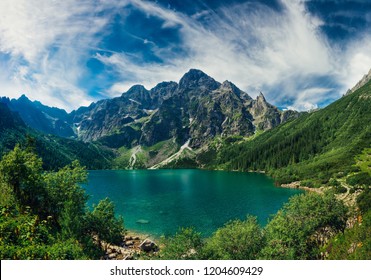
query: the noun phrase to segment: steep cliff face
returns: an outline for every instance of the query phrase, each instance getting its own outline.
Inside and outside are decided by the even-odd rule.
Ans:
[[[270,129],[278,125],[282,122],[297,115],[292,111],[287,111],[283,112],[268,103],[262,94],[255,100],[254,100],[246,93],[237,88],[232,82],[225,81],[222,85],[201,71],[192,69],[180,80],[179,85],[175,90],[161,105],[149,121],[145,123],[142,129],[143,134],[140,142],[145,145],[151,145],[159,141],[175,137],[180,145],[190,139],[190,147],[195,148],[199,148],[208,141],[216,136],[228,136],[235,135],[248,136],[253,135],[256,129],[263,130]]]

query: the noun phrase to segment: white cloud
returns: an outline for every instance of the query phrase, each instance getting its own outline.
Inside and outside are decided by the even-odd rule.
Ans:
[[[96,58],[107,66],[111,66],[115,69],[125,82],[119,82],[115,83],[107,90],[106,95],[112,97],[120,95],[135,84],[142,84],[148,89],[150,89],[160,82],[165,81],[178,81],[185,72],[189,69],[188,66],[180,67],[177,65],[146,64],[145,67],[140,66],[133,62],[131,57],[121,54],[114,54],[107,56],[97,54]]]
[[[1,0],[0,5],[0,53],[6,54],[7,58],[2,59],[3,65],[1,70],[5,75],[1,76],[0,93],[10,97],[18,97],[24,92],[32,99],[40,100],[46,104],[71,109],[88,104],[94,99],[80,88],[79,81],[85,74],[85,64],[89,56],[89,50],[95,47],[99,42],[102,31],[109,21],[109,17],[97,17],[97,13],[125,5],[128,1],[95,1],[83,0],[77,2],[73,0],[56,1],[44,0]]]
[[[371,67],[371,36],[366,36],[350,43],[344,56],[341,61],[343,67],[340,63],[339,71],[339,75],[341,76],[340,82],[343,86],[343,90],[344,92],[348,89],[353,87],[363,76],[365,74],[367,74]]]
[[[326,99],[328,95],[331,91],[333,89],[328,88],[324,88],[314,87],[304,90],[300,91],[296,94],[296,98],[293,104],[292,105],[287,107],[289,109],[301,111],[307,111],[319,108],[317,104]]]
[[[81,1],[77,2],[72,0],[57,1],[41,0],[2,0],[0,3],[0,49],[2,52],[9,53],[15,56],[19,55],[27,61],[31,63],[38,63],[38,61],[50,47],[62,45],[71,47],[75,44],[70,44],[74,40],[77,45],[91,43],[91,37],[99,31],[106,23],[106,19],[92,16],[99,8],[91,4],[91,1]]]

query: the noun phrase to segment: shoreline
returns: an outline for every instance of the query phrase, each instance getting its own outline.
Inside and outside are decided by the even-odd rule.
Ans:
[[[277,187],[287,188],[296,189],[300,189],[305,191],[314,192],[319,194],[323,194],[324,189],[323,187],[317,188],[311,188],[306,186],[302,186],[300,185],[300,181],[297,181],[286,184],[282,184]]]
[[[155,242],[158,242],[160,238],[153,235],[149,233],[141,232],[136,231],[131,229],[126,229],[124,236],[129,236],[138,237],[142,240],[149,239]]]

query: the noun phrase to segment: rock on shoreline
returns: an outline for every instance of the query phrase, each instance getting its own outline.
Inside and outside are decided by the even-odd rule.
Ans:
[[[297,189],[301,189],[306,191],[315,192],[321,194],[322,194],[324,189],[323,187],[319,188],[312,188],[304,186],[301,186],[301,182],[300,181],[296,181],[288,184],[281,184],[280,187],[287,188]]]
[[[132,260],[138,255],[142,253],[150,253],[154,252],[154,253],[158,251],[158,246],[155,242],[148,238],[148,235],[139,234],[131,232],[127,232],[123,237],[122,243],[119,246],[104,242],[105,241],[101,242],[102,249],[105,251],[105,255],[103,259],[108,260]]]

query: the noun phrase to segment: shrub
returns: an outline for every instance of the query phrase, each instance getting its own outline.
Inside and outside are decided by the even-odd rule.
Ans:
[[[343,203],[337,200],[332,194],[321,195],[314,193],[310,193],[292,197],[267,225],[265,229],[267,243],[260,256],[265,259],[315,259],[319,258],[320,252],[320,241],[314,236],[322,229],[326,228],[334,232],[338,232],[343,231],[345,227],[347,210]]]
[[[371,210],[371,188],[370,190],[369,188],[365,190],[358,196],[356,201],[359,208],[362,213],[366,213],[367,211]]]
[[[362,172],[349,176],[346,180],[346,182],[351,185],[354,186],[358,185],[371,186],[371,176],[366,172]]]
[[[341,186],[340,182],[333,178],[332,177],[329,181],[329,185],[332,186],[337,187]]]
[[[203,257],[207,259],[243,260],[252,259],[256,259],[259,252],[264,245],[264,240],[262,231],[257,221],[256,217],[249,216],[245,221],[235,220],[228,223],[223,227],[217,230],[207,242],[203,250]]]
[[[160,258],[168,260],[183,260],[198,259],[199,252],[203,244],[200,233],[196,232],[194,228],[183,228],[173,237],[166,238],[163,240],[164,248],[160,252]]]
[[[346,188],[342,186],[335,186],[337,187],[333,187],[334,193],[337,194],[345,193],[347,192],[347,188]]]
[[[354,227],[346,229],[344,233],[340,233],[332,238],[331,239],[328,244],[324,247],[324,251],[328,259],[338,259],[343,260],[347,259],[366,260],[371,260],[371,211],[369,211],[363,215],[362,219],[362,223],[356,223]]]

